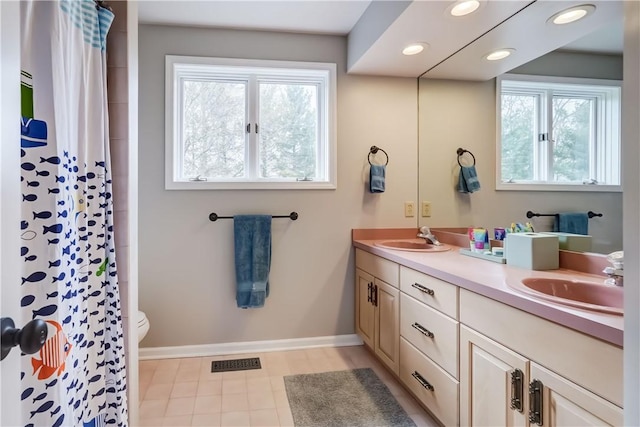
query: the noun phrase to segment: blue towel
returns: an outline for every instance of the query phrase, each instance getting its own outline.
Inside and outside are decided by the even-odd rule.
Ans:
[[[475,166],[461,166],[461,168],[459,176],[459,180],[457,188],[458,192],[465,193],[472,193],[480,189],[480,184],[478,179],[476,170]]]
[[[240,215],[234,217],[234,239],[236,282],[236,296],[237,306],[241,308],[256,308],[264,306],[265,300],[269,293],[269,276],[271,257],[271,225],[272,217],[267,215]]]
[[[385,178],[386,166],[382,165],[370,165],[370,193],[381,193],[385,191]]]
[[[588,235],[588,213],[561,213],[556,215],[554,220],[553,231],[584,235]]]

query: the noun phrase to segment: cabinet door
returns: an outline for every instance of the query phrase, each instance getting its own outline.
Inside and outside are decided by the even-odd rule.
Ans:
[[[562,426],[623,426],[623,413],[622,409],[572,382],[554,373],[543,367],[532,362],[530,370],[531,381],[537,380],[541,382],[542,406],[541,423],[532,422],[531,426],[542,425],[547,427]],[[533,411],[537,409],[533,402],[529,403]],[[532,401],[536,396],[531,396]],[[598,366],[593,369],[600,369]]]
[[[527,392],[528,380],[527,375],[529,363],[527,359],[461,324],[460,333],[460,425],[467,426],[528,426],[528,397]],[[521,409],[512,408],[512,398],[515,405]],[[520,379],[515,378],[511,375],[519,375]]]
[[[372,296],[372,289],[374,285],[374,277],[360,269],[356,269],[356,331],[363,340],[366,345],[373,349],[375,338],[374,334],[375,326],[375,308],[370,300]]]
[[[399,290],[396,288],[378,279],[375,279],[375,309],[376,313],[375,320],[375,352],[378,356],[394,373],[398,374],[399,348]]]

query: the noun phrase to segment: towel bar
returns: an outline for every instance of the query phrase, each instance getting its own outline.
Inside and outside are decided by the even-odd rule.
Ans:
[[[535,213],[531,211],[527,211],[526,215],[528,219],[529,218],[535,217],[550,216],[558,216],[558,214],[545,214]],[[603,217],[603,213],[595,213],[592,211],[588,211],[587,214],[590,219],[594,217]]]
[[[298,219],[298,213],[294,211],[295,212],[292,212],[288,215],[275,215],[271,217],[273,218],[288,218],[294,221]],[[210,213],[209,216],[209,220],[212,221],[216,221],[219,219],[233,219],[233,216],[219,216],[215,213]]]

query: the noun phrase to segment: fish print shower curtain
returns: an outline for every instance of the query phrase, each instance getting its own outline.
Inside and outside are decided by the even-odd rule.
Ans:
[[[23,271],[21,288],[23,320],[42,319],[48,326],[48,336],[43,348],[35,354],[22,356],[21,393],[23,418],[25,426],[127,426],[126,380],[123,332],[114,247],[106,85],[106,35],[114,17],[108,9],[98,8],[92,0],[58,0],[54,1],[22,1],[21,6],[22,31],[21,44],[21,157],[22,219],[21,224]]]

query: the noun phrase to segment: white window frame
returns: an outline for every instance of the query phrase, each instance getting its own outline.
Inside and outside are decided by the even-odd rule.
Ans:
[[[170,190],[195,190],[316,189],[337,189],[337,103],[336,64],[330,63],[220,58],[167,55],[165,59],[165,189]],[[262,81],[277,82],[279,78],[286,82],[303,83],[311,82],[318,85],[319,140],[317,160],[325,178],[317,181],[298,181],[294,179],[274,179],[260,178],[256,176],[258,161],[258,148],[255,137],[247,139],[247,147],[245,153],[245,162],[248,166],[249,176],[241,179],[194,181],[179,178],[182,166],[182,107],[181,96],[183,79],[212,76],[217,77],[227,75],[234,80],[246,80],[250,89],[256,86],[258,77]],[[253,92],[249,89],[246,124],[252,124],[252,133],[257,120],[258,99],[250,98]],[[251,73],[247,74],[247,68],[251,68]]]
[[[572,191],[603,192],[622,192],[621,180],[622,174],[621,141],[621,90],[622,82],[617,80],[592,79],[512,74],[504,74],[496,78],[496,190],[535,191]],[[585,96],[602,100],[602,92],[580,89],[573,92],[568,85],[581,85],[611,87],[616,87],[620,89],[617,95],[612,96],[601,103],[597,102],[596,109],[603,104],[602,120],[610,122],[610,126],[604,126],[596,117],[596,129],[594,137],[607,142],[595,144],[597,166],[591,172],[597,175],[605,184],[595,183],[572,183],[536,180],[532,181],[508,181],[510,177],[502,177],[502,123],[502,108],[501,101],[503,80],[514,82],[546,83],[560,85],[567,85],[567,88],[553,88],[554,94],[567,95],[574,97]],[[540,177],[541,169],[551,170],[551,151],[535,150],[534,155],[534,179]],[[551,140],[552,125],[543,114],[538,114],[536,125],[547,129]],[[551,90],[527,88],[525,84],[522,89],[523,93],[542,94]],[[550,110],[551,98],[547,97]],[[620,184],[606,184],[616,181]]]

